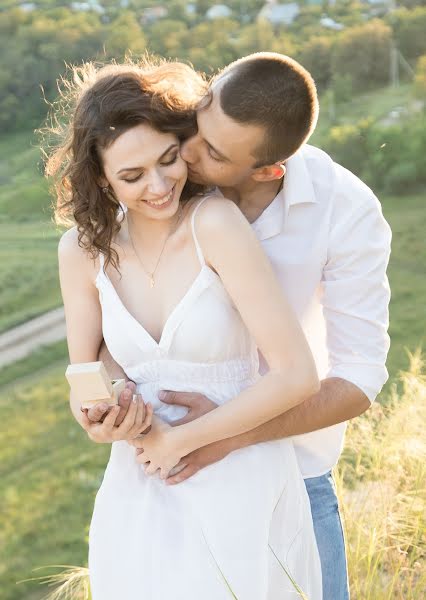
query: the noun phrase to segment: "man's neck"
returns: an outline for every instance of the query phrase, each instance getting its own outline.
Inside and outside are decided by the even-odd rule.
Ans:
[[[283,183],[283,179],[264,182],[258,182],[251,180],[235,187],[221,187],[220,190],[225,197],[235,202],[251,224],[256,221],[262,213],[273,201],[278,193],[281,189]]]

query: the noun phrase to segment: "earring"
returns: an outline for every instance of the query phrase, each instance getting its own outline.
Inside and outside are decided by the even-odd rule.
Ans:
[[[109,190],[109,188],[107,187],[103,187],[102,190],[104,194],[107,194]]]

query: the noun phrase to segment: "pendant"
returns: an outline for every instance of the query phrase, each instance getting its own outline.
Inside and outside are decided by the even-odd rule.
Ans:
[[[153,288],[155,284],[154,277],[152,274],[150,277],[150,288]]]

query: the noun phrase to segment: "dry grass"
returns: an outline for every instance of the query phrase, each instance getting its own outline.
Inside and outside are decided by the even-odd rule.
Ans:
[[[402,393],[398,395],[395,388],[391,392],[389,402],[384,406],[377,404],[364,415],[350,424],[344,455],[340,462],[337,477],[346,530],[352,600],[418,600],[426,596],[426,415],[426,385],[421,354],[418,352],[410,356],[410,371],[401,374]]]

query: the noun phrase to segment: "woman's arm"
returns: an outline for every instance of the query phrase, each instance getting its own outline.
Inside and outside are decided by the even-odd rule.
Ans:
[[[319,383],[312,355],[302,330],[277,280],[267,257],[249,224],[235,204],[225,199],[213,198],[204,202],[197,213],[195,221],[196,232],[207,262],[218,274],[269,366],[269,372],[254,385],[223,405],[198,419],[179,428],[185,441],[187,453],[201,446],[248,431],[297,405],[319,390]]]
[[[93,282],[95,275],[95,264],[88,254],[78,245],[78,234],[77,229],[73,228],[64,233],[60,240],[58,249],[59,275],[66,320],[67,339],[70,363],[77,363],[97,361],[99,349],[103,338],[102,327],[101,309],[97,290]],[[70,394],[70,405],[72,413],[77,421],[94,441],[103,442],[110,442],[120,439],[126,439],[134,437],[147,426],[144,420],[145,415],[144,405],[140,398],[138,402],[132,403],[127,415],[118,428],[114,426],[116,418],[119,412],[119,407],[113,407],[103,423],[91,423],[85,413],[81,411],[80,403]]]
[[[168,434],[175,438],[164,444],[164,456],[170,448],[178,448],[181,457],[202,446],[249,431],[294,407],[319,390],[319,383],[313,358],[299,323],[283,293],[266,256],[250,226],[236,205],[225,199],[213,198],[204,202],[197,213],[195,221],[197,236],[207,262],[218,274],[269,366],[269,372],[256,383],[225,404],[193,421],[172,429]],[[145,463],[149,458],[149,440],[140,459]],[[147,472],[153,472],[156,460],[152,455],[152,463]],[[164,463],[162,471],[163,477],[169,464]]]

